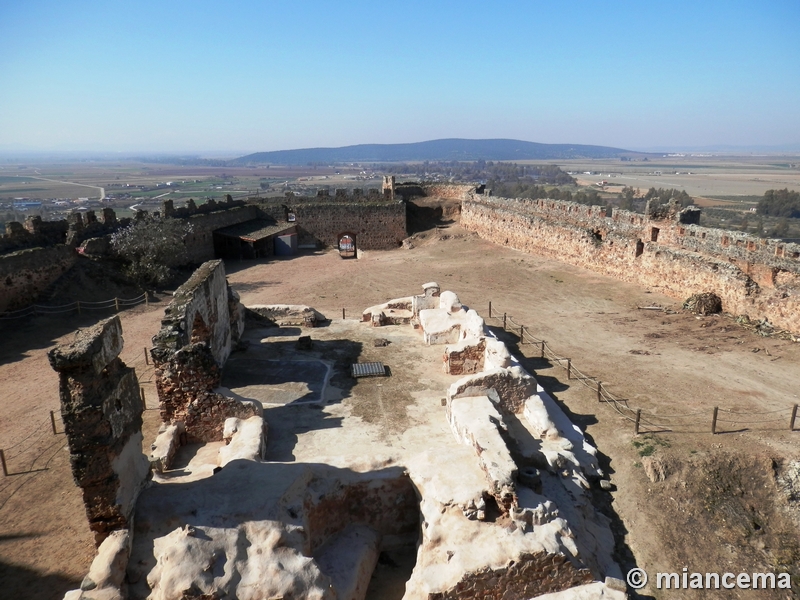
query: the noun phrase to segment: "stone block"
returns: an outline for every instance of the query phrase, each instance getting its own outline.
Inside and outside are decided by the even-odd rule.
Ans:
[[[111,361],[117,357],[123,348],[122,326],[118,316],[114,316],[78,333],[75,341],[69,344],[58,346],[49,352],[48,356],[52,367],[59,372],[84,369],[91,367],[95,373],[100,373]]]
[[[225,420],[222,438],[227,442],[219,451],[218,465],[223,467],[231,461],[239,459],[258,461],[263,459],[266,451],[268,423],[260,416],[253,416],[246,419],[231,417]]]
[[[155,440],[151,447],[151,453],[148,459],[152,469],[157,473],[162,473],[170,468],[175,455],[181,444],[181,438],[185,433],[185,429],[183,423],[179,421],[171,424],[163,423]]]

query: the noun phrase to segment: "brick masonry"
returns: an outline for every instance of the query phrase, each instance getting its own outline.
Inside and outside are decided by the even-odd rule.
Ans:
[[[244,309],[234,291],[228,286],[222,260],[205,262],[175,293],[172,301],[166,310],[161,329],[154,337],[151,352],[154,361],[161,416],[163,423],[184,423],[187,442],[221,441],[225,419],[229,417],[247,418],[261,413],[260,407],[224,396],[214,391],[220,384],[221,377],[220,370],[239,340],[244,328]]]

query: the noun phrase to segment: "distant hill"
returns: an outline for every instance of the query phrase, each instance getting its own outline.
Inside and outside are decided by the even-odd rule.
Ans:
[[[422,142],[401,144],[365,144],[334,148],[312,148],[255,153],[229,161],[228,165],[237,166],[264,164],[289,164],[300,165],[310,163],[380,162],[433,161],[513,160],[585,158],[619,158],[645,154],[617,148],[588,145],[564,144],[547,144],[507,139],[442,139]]]

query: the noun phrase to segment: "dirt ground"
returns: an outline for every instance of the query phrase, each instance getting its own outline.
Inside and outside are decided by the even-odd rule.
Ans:
[[[296,303],[311,305],[331,319],[358,318],[364,308],[393,298],[419,293],[424,282],[437,281],[487,318],[490,300],[495,315],[505,312],[583,372],[598,379],[631,407],[671,418],[672,431],[633,435],[633,425],[578,380],[568,380],[562,364],[539,359],[539,345],[523,344],[510,332],[506,340],[525,357],[524,363],[598,447],[615,488],[611,493],[598,491],[596,501],[611,517],[623,572],[636,565],[654,578],[656,572],[748,572],[793,570],[794,590],[679,592],[644,588],[642,597],[669,598],[798,597],[800,550],[800,488],[787,477],[789,460],[800,461],[800,431],[789,432],[789,412],[800,394],[800,343],[760,336],[725,316],[698,318],[680,310],[678,302],[647,290],[549,260],[493,245],[453,225],[414,234],[410,249],[364,253],[359,260],[343,260],[334,252],[319,252],[278,260],[226,264],[230,280],[245,304]],[[57,379],[46,360],[46,349],[71,338],[73,329],[91,321],[43,319],[3,326],[0,350],[0,447],[6,449],[12,476],[0,480],[0,587],[16,598],[58,598],[78,584],[88,568],[93,549],[79,493],[71,478],[64,437],[50,431],[49,410],[58,410]],[[125,345],[122,359],[136,368],[152,408],[156,401],[143,351],[158,328],[166,300],[122,313]],[[717,436],[710,433],[713,406],[741,413],[780,411],[738,423],[720,422]],[[146,412],[145,444],[154,439],[157,411]],[[655,305],[668,307],[668,312],[636,308]]]

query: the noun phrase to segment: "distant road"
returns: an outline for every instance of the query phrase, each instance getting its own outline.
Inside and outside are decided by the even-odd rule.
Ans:
[[[100,191],[100,200],[103,200],[105,197],[105,191],[103,187],[89,185],[85,184],[81,184],[76,182],[71,182],[67,181],[50,179],[41,177],[33,176],[29,176],[30,178],[35,179],[58,183],[65,183],[73,185],[95,189]]]

